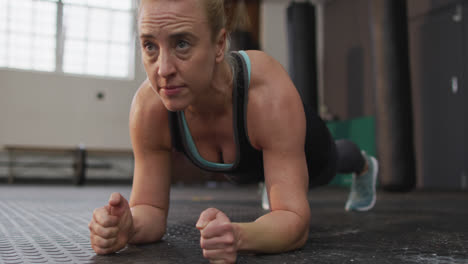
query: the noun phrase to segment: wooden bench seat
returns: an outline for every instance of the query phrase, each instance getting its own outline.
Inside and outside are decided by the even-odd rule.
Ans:
[[[83,185],[86,179],[86,169],[111,169],[113,165],[106,163],[92,163],[88,162],[87,157],[90,155],[97,156],[120,155],[124,155],[133,157],[133,153],[131,149],[92,148],[86,148],[82,146],[70,147],[57,147],[22,145],[5,145],[4,148],[8,156],[8,160],[7,164],[8,170],[8,183],[13,183],[15,178],[13,169],[16,167],[31,168],[65,168],[70,167],[74,170],[72,182],[76,185]],[[23,161],[16,161],[15,158],[23,154],[38,155],[50,154],[60,156],[68,156],[72,157],[73,163],[53,162]]]

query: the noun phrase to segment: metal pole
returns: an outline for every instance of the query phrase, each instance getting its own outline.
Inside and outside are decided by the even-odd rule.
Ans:
[[[87,155],[86,150],[84,146],[80,144],[77,149],[76,151],[75,162],[75,170],[74,181],[73,181],[75,185],[83,185],[85,181],[86,177],[86,170],[87,166],[86,161]]]
[[[11,184],[13,183],[14,179],[14,173],[13,169],[14,165],[13,157],[14,157],[12,152],[14,151],[10,149],[9,151],[8,149],[8,156],[9,160],[8,169],[8,183]]]
[[[288,40],[289,62],[289,72],[292,80],[301,95],[304,104],[311,106],[314,112],[318,113],[317,76],[316,21],[316,11],[315,6],[308,2],[292,2],[287,9]]]
[[[411,96],[408,55],[408,32],[405,0],[370,0],[370,20],[374,77],[376,104],[377,151],[381,166],[379,175],[381,187],[393,191],[403,191],[412,189],[415,184],[415,174]]]

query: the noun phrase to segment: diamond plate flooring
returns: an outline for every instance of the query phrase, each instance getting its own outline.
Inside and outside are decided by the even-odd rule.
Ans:
[[[197,187],[173,187],[167,233],[161,242],[137,246],[130,246],[115,254],[104,256],[95,255],[89,244],[89,232],[87,226],[94,208],[102,206],[112,192],[118,191],[128,198],[130,194],[130,186],[87,186],[83,187],[59,186],[0,185],[0,263],[185,263],[206,263],[199,247],[199,232],[194,226],[200,213],[209,206],[221,209],[234,221],[252,221],[264,213],[259,206],[259,196],[255,185],[241,189],[230,186],[224,186],[216,189]],[[375,209],[366,213],[348,213],[343,210],[348,190],[328,187],[311,191],[309,195],[312,212],[309,240],[304,248],[288,253],[269,255],[240,254],[237,263],[468,263],[468,192],[413,192],[402,194],[380,192]]]

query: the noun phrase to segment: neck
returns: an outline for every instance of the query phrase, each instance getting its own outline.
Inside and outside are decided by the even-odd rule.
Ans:
[[[204,94],[203,94],[191,105],[187,107],[187,111],[193,116],[201,118],[215,118],[229,112],[232,108],[232,97],[233,77],[233,73],[230,65],[225,61],[224,61],[215,68],[212,82]]]

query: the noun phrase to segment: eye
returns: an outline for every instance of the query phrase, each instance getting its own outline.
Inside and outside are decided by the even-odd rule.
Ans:
[[[176,48],[180,50],[185,50],[189,48],[190,46],[190,45],[187,41],[181,40],[177,42]]]
[[[143,45],[144,50],[146,50],[148,52],[153,52],[157,50],[157,47],[153,44],[149,42],[145,42]]]

